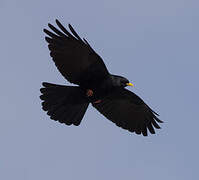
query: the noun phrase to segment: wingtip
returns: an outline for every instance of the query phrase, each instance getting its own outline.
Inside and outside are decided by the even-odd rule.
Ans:
[[[45,33],[50,36],[49,34],[50,34],[49,30],[48,30],[44,28],[43,31]]]
[[[48,26],[50,29],[53,25],[49,23],[48,22]]]
[[[56,24],[61,24],[59,20],[57,19],[55,19]],[[69,22],[68,25],[69,26],[71,26]]]
[[[71,24],[69,23],[68,22],[68,26],[72,33],[73,33],[78,36],[78,35],[75,31]]]
[[[72,25],[69,23],[68,22],[68,26],[70,30],[73,29]]]
[[[56,24],[58,22],[60,21],[57,19],[55,19]]]
[[[58,26],[62,26],[62,25],[58,19],[55,20],[55,21]]]
[[[45,36],[45,39],[48,43],[48,38],[50,37]]]
[[[157,118],[155,118],[158,123],[164,123],[164,121],[163,121],[156,117]]]

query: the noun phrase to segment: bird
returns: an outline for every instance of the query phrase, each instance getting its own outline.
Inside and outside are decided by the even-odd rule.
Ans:
[[[59,85],[46,82],[42,83],[40,99],[42,100],[42,109],[47,112],[51,119],[67,125],[72,125],[79,126],[84,116],[89,105],[90,104],[103,115],[118,126],[135,134],[146,136],[149,134],[155,134],[155,129],[160,129],[159,123],[164,122],[158,118],[159,115],[148,106],[141,98],[131,91],[125,88],[128,86],[134,86],[127,78],[117,75],[111,74],[108,70],[102,58],[98,55],[85,38],[81,38],[70,24],[68,24],[69,31],[56,19],[56,27],[49,23],[48,26],[51,30],[45,29],[43,30],[46,35],[45,39],[48,44],[48,47],[50,51],[50,55],[60,73],[64,76],[66,80],[75,85],[73,86]]]

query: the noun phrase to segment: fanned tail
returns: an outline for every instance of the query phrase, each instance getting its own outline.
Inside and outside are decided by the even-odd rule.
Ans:
[[[85,97],[83,90],[79,87],[75,86],[66,86],[53,84],[45,82],[43,84],[44,87],[40,89],[40,90],[42,94],[40,97],[41,100],[43,100],[42,105],[43,110],[46,111],[50,118],[61,123],[65,123],[66,125],[70,125],[72,124],[77,126],[80,124],[89,104],[89,103]]]

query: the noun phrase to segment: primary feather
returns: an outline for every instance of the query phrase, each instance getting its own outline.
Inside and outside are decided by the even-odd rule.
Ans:
[[[57,19],[56,22],[60,30],[59,30],[52,25],[48,24],[49,28],[55,33],[53,33],[46,29],[43,31],[49,36],[45,38],[49,45],[50,54],[58,69],[61,73],[69,82],[80,85],[85,86],[90,83],[91,85],[95,81],[99,81],[104,79],[109,74],[107,69],[103,61],[99,55],[95,53],[95,52],[90,46],[87,41],[84,42],[75,31],[69,23],[69,27],[72,33],[72,34],[64,28],[64,27]]]

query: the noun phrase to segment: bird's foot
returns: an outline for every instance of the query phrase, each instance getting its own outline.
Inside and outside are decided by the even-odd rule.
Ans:
[[[96,104],[101,103],[101,100],[98,100],[94,102]]]
[[[86,93],[87,96],[89,97],[93,96],[93,91],[90,89],[88,89]]]

